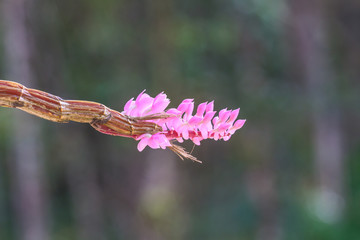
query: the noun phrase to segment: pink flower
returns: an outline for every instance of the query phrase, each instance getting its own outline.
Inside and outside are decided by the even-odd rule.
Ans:
[[[163,93],[158,94],[155,98],[150,97],[149,95],[145,93],[145,89],[144,91],[140,93],[136,99],[135,101],[134,98],[130,99],[126,104],[122,113],[129,116],[134,117],[141,117],[158,113],[164,112],[165,108],[169,105],[170,101],[167,97],[167,95]]]
[[[223,140],[228,141],[233,134],[244,125],[246,120],[237,119],[240,109],[230,110],[226,109],[222,109],[217,116],[215,116],[214,105],[213,101],[199,104],[196,110],[196,114],[193,116],[194,106],[193,99],[186,99],[181,102],[177,108],[172,108],[165,110],[170,102],[166,94],[162,93],[158,94],[155,98],[150,97],[144,90],[136,99],[132,98],[126,104],[122,113],[130,117],[139,118],[145,121],[151,122],[161,126],[162,130],[153,134],[147,133],[134,137],[139,141],[137,150],[141,151],[147,146],[155,149],[160,148],[164,149],[168,147],[177,153],[188,158],[195,159],[188,156],[181,152],[182,148],[173,144],[172,141],[176,140],[179,142],[190,139],[195,145],[200,145],[201,141],[205,139]]]

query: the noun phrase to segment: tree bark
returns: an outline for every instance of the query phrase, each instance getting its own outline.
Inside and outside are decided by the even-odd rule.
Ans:
[[[325,2],[320,0],[315,1],[305,0],[292,0],[290,6],[290,27],[293,43],[295,58],[299,63],[300,69],[306,86],[307,96],[311,103],[311,117],[313,134],[312,139],[314,148],[315,176],[317,180],[318,186],[314,213],[321,219],[326,222],[332,222],[340,220],[343,209],[343,160],[344,152],[340,113],[334,73],[329,62],[328,41],[324,17],[326,7]]]

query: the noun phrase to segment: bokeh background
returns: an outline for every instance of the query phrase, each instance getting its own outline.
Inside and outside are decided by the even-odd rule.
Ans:
[[[0,6],[0,78],[20,82],[28,87],[40,89],[68,99],[80,99],[96,101],[121,111],[126,101],[145,89],[153,96],[162,91],[167,93],[175,108],[183,98],[194,98],[197,103],[214,100],[216,109],[241,107],[240,117],[248,119],[246,125],[227,142],[206,141],[192,151],[204,164],[181,160],[170,151],[147,149],[139,153],[134,140],[100,134],[87,125],[74,123],[62,124],[49,122],[14,109],[0,108],[0,239],[40,240],[162,239],[225,239],[229,240],[248,239],[360,239],[360,30],[360,2],[355,0],[62,0],[2,0]],[[187,142],[187,150],[194,146]]]

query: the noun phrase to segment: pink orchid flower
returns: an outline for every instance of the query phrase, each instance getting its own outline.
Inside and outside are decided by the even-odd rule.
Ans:
[[[242,119],[236,120],[239,113],[239,109],[232,110],[222,109],[216,117],[215,114],[213,100],[209,103],[205,102],[198,105],[195,116],[193,115],[194,105],[193,99],[186,99],[181,102],[177,108],[166,109],[170,102],[166,95],[162,92],[154,98],[146,94],[144,90],[136,99],[132,98],[126,104],[122,114],[135,118],[147,119],[146,121],[154,123],[161,127],[162,131],[153,134],[147,133],[134,137],[139,142],[137,147],[140,152],[147,146],[154,149],[163,148],[161,149],[169,148],[181,157],[189,158],[195,161],[199,161],[197,159],[186,152],[183,148],[172,143],[175,140],[182,142],[189,139],[196,145],[200,145],[201,141],[205,139],[223,140],[228,141],[233,134],[244,125],[246,120]]]

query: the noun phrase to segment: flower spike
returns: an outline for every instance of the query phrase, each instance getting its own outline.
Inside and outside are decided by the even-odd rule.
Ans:
[[[181,147],[174,144],[174,141],[182,142],[189,139],[196,145],[200,145],[201,141],[205,139],[223,140],[228,141],[233,134],[244,125],[246,120],[241,119],[237,120],[240,108],[234,110],[222,109],[217,116],[215,116],[214,105],[214,101],[201,103],[196,109],[196,114],[193,116],[194,107],[194,103],[193,99],[186,99],[181,102],[177,108],[172,108],[165,110],[170,102],[166,95],[162,92],[154,98],[142,91],[136,99],[132,98],[126,104],[122,113],[132,118],[138,119],[153,123],[157,125],[163,130],[153,133],[146,133],[132,137],[139,142],[137,147],[140,152],[147,146],[154,149],[161,148],[163,149],[168,148],[175,152],[181,158],[187,158],[195,161],[199,161]]]

